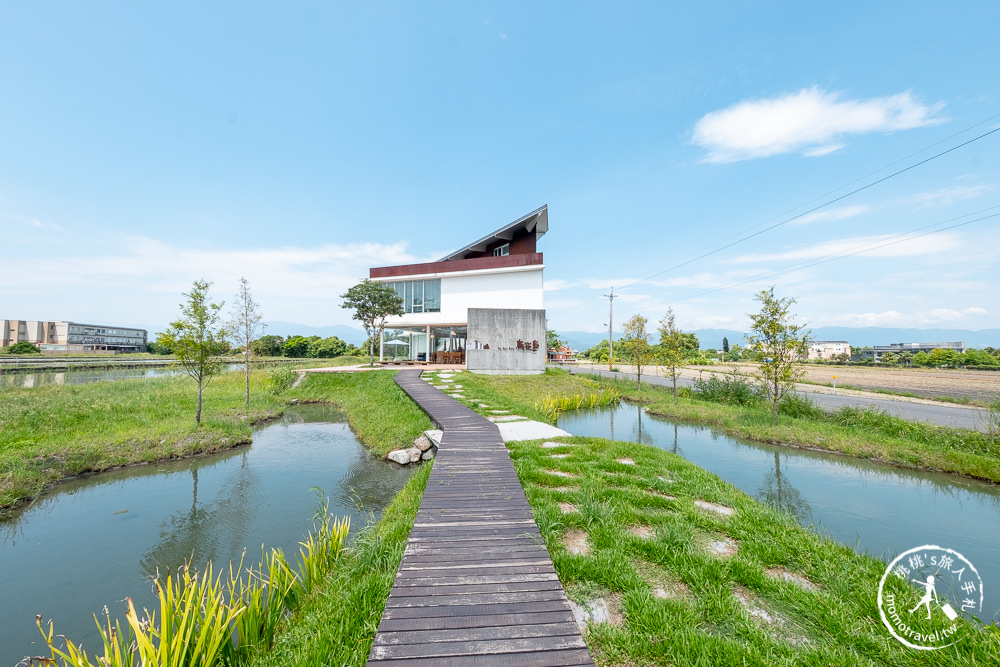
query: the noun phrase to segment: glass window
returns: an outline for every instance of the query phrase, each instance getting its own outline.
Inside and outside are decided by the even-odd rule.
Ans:
[[[503,244],[503,245],[493,250],[493,256],[509,256],[509,244]]]
[[[424,281],[413,281],[412,312],[417,313],[423,312],[424,308],[423,306],[424,286]]]
[[[424,281],[424,312],[440,312],[441,306],[440,300],[441,296],[441,283],[440,279]]]

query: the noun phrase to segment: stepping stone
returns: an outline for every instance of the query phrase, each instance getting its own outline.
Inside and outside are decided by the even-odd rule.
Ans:
[[[577,555],[589,555],[590,549],[587,540],[587,534],[581,530],[575,529],[567,532],[562,541],[565,547],[569,553]]]
[[[516,415],[503,415],[499,416],[490,416],[486,418],[495,423],[505,422],[520,421],[525,421],[528,419],[522,416]]]
[[[550,455],[550,458],[554,458],[559,459],[567,458],[571,455],[569,454],[554,454]]]
[[[570,443],[549,442],[545,442],[540,446],[543,448],[550,448],[569,447],[574,445]]]
[[[818,590],[818,586],[800,574],[790,572],[782,568],[765,569],[765,574],[772,579],[778,579],[796,584],[805,590],[810,591]]]
[[[577,513],[579,510],[573,504],[565,502],[559,502],[558,504],[563,514]]]
[[[488,408],[491,407],[487,404],[483,403],[479,403],[479,407],[482,408]],[[496,411],[490,411],[493,412],[498,412]]]
[[[729,538],[724,537],[718,540],[714,540],[709,543],[708,548],[712,554],[722,556],[732,556],[737,552],[738,546],[736,542]]]
[[[730,516],[734,514],[735,510],[730,507],[701,500],[695,500],[695,505],[699,508],[707,511],[711,511],[726,516]]]
[[[635,461],[633,459],[629,458],[625,457],[627,458],[623,458],[617,459],[617,462],[624,465],[636,465]]]
[[[513,422],[497,424],[502,438],[505,443],[514,441],[533,440],[556,437],[569,436],[569,433],[550,425],[534,421],[518,421]]]
[[[492,414],[502,415],[503,414],[509,414],[510,410],[490,410],[489,412]],[[481,407],[490,407],[485,405],[481,404]]]
[[[568,478],[576,478],[577,475],[570,473],[562,471],[545,469],[544,471],[550,474],[561,477]]]
[[[629,527],[629,531],[634,535],[643,539],[649,539],[654,537],[654,531],[647,526],[641,525],[637,525]]]

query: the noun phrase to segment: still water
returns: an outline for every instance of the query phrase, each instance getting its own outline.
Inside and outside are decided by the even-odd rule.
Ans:
[[[211,559],[218,569],[247,550],[247,558],[259,558],[261,546],[280,547],[291,557],[310,526],[319,502],[311,487],[320,487],[330,498],[331,513],[352,516],[352,534],[364,524],[367,511],[379,513],[413,473],[386,463],[368,453],[345,424],[345,415],[326,405],[304,405],[288,411],[282,420],[258,429],[252,445],[208,457],[134,467],[68,482],[0,526],[0,667],[12,666],[27,655],[42,655],[44,646],[34,622],[36,613],[55,620],[55,630],[92,649],[99,645],[92,617],[107,605],[114,615],[124,618],[122,601],[129,595],[139,605],[151,606],[154,601],[147,578],[158,570],[177,567],[190,557],[196,565]]]
[[[575,435],[638,442],[671,451],[724,479],[760,501],[776,505],[794,514],[802,525],[811,526],[835,540],[886,561],[911,548],[931,543],[953,549],[967,557],[981,573],[985,595],[982,619],[989,621],[1000,612],[1000,486],[954,475],[896,468],[838,455],[774,446],[736,439],[709,428],[676,423],[644,414],[643,407],[624,403],[616,408],[571,411],[561,415],[557,426]]]
[[[155,378],[181,374],[184,372],[172,369],[169,364],[150,367],[115,368],[95,369],[77,369],[54,371],[47,370],[31,371],[15,371],[7,370],[0,373],[0,388],[31,388],[52,385],[79,385],[111,380]],[[224,370],[231,371],[243,368],[243,364],[225,364]]]

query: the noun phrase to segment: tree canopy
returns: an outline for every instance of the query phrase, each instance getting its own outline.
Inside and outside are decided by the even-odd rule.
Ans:
[[[761,303],[761,312],[748,314],[751,321],[750,331],[746,336],[748,348],[757,354],[760,361],[757,374],[762,390],[772,403],[774,422],[778,422],[778,404],[802,374],[795,364],[804,352],[810,332],[792,321],[789,310],[796,300],[790,297],[779,298],[774,295],[774,287],[756,294],[755,300]]]
[[[342,304],[343,308],[354,310],[353,319],[360,321],[369,337],[369,349],[370,365],[374,366],[374,343],[376,334],[381,336],[384,330],[386,319],[391,316],[400,316],[404,314],[403,299],[397,295],[394,289],[384,284],[366,279],[351,288],[340,297],[344,299]]]

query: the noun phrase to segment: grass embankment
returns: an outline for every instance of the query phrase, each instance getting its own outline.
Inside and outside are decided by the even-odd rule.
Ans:
[[[0,518],[13,505],[37,495],[50,483],[78,474],[132,464],[213,452],[250,442],[254,424],[278,416],[294,393],[283,394],[297,377],[291,365],[253,371],[251,382],[250,411],[244,410],[244,374],[240,371],[224,373],[212,380],[205,390],[202,425],[196,428],[194,418],[197,396],[195,383],[186,376],[106,381],[80,385],[47,385],[30,388],[12,387],[0,390]],[[314,360],[297,366],[314,366],[339,360]]]
[[[1000,483],[1000,443],[994,435],[963,429],[953,429],[894,417],[883,412],[853,408],[843,408],[833,413],[826,413],[803,399],[792,400],[782,410],[778,424],[774,424],[769,404],[752,402],[748,405],[732,405],[700,399],[686,390],[675,402],[669,388],[646,385],[639,391],[635,382],[619,379],[599,379],[599,383],[619,389],[623,398],[645,403],[650,414],[688,422],[712,425],[732,435],[756,441],[825,450],[903,467],[929,469],[965,475]]]

